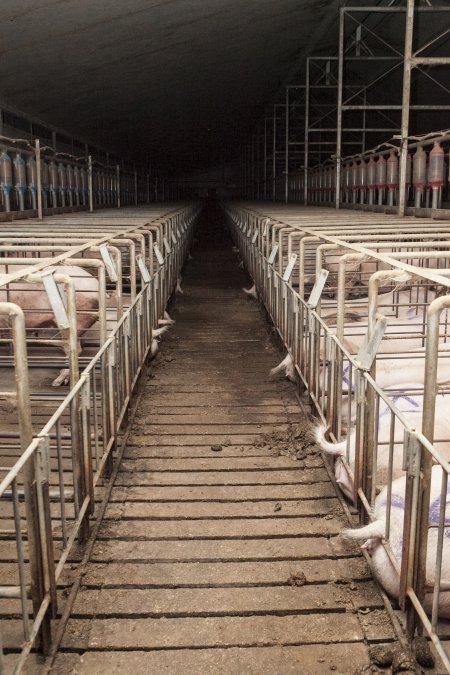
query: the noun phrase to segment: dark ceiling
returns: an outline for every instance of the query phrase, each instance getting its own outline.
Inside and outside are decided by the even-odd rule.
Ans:
[[[217,163],[233,156],[270,99],[294,65],[334,3],[327,0],[49,0],[2,0],[2,19],[0,23],[0,98],[37,117],[114,149],[126,149],[136,158],[150,158],[154,164],[176,173]]]
[[[336,54],[338,5],[366,5],[365,0],[272,0],[1,0],[0,45],[0,99],[51,124],[174,175],[193,172],[234,158],[286,78],[299,71],[306,53]],[[385,45],[395,43],[402,53],[404,34],[403,16],[383,23]],[[404,0],[373,0],[372,4],[404,5]],[[381,85],[401,95],[401,81]],[[375,14],[369,26],[377,30],[380,20]],[[367,72],[357,76],[364,82],[371,73]]]

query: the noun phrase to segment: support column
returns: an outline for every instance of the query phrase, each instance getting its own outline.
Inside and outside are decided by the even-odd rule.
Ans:
[[[335,205],[336,209],[340,209],[340,194],[341,172],[342,136],[342,115],[343,93],[343,72],[344,50],[344,23],[345,17],[343,9],[341,7],[339,18],[339,44],[338,67],[338,90],[337,113],[337,129],[336,152],[336,174],[335,197]]]
[[[404,63],[403,74],[402,115],[399,178],[398,209],[398,215],[404,216],[406,207],[406,171],[408,156],[408,142],[409,126],[411,78],[412,58],[412,49],[414,18],[414,12],[415,0],[407,0],[405,31]]]

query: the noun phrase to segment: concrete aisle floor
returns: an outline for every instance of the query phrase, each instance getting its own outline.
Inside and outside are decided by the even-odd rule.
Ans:
[[[101,530],[55,664],[54,672],[91,674],[182,673],[352,673],[369,663],[369,644],[394,640],[393,630],[362,557],[339,546],[337,534],[346,522],[321,458],[313,452],[300,461],[279,453],[280,444],[265,443],[262,434],[284,433],[303,419],[292,385],[282,379],[270,381],[267,371],[281,360],[259,305],[245,297],[240,287],[248,283],[218,223],[208,222],[183,279],[184,295],[176,298],[172,311],[177,325],[164,341],[144,394]]]

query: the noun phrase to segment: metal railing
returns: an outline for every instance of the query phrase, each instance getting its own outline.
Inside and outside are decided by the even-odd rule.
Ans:
[[[111,472],[115,460],[118,434],[124,427],[132,396],[152,345],[152,329],[156,327],[174,287],[189,246],[197,208],[186,207],[151,224],[125,229],[121,228],[129,256],[135,256],[136,288],[123,310],[99,337],[94,357],[83,360],[87,367],[78,369],[76,344],[77,336],[77,312],[73,278],[58,273],[58,263],[95,265],[105,279],[105,261],[79,257],[81,252],[91,255],[92,241],[62,251],[58,246],[53,258],[32,258],[27,266],[0,277],[0,289],[6,289],[18,281],[31,284],[42,283],[42,274],[51,263],[55,270],[53,277],[56,284],[65,283],[65,305],[70,325],[69,329],[71,386],[68,394],[57,397],[57,406],[43,423],[32,417],[36,402],[29,381],[29,365],[33,360],[27,348],[26,316],[20,307],[8,302],[0,302],[0,315],[5,317],[11,330],[12,365],[15,373],[15,389],[1,393],[0,399],[11,403],[11,414],[18,417],[18,439],[21,445],[11,453],[11,439],[4,438],[4,449],[0,482],[2,558],[0,562],[0,597],[8,606],[9,619],[0,622],[0,672],[5,673],[4,653],[16,654],[14,673],[21,671],[33,646],[48,652],[52,637],[51,623],[61,602],[58,592],[58,584],[77,543],[83,543],[88,536],[90,519],[95,509],[95,497],[103,479]],[[127,242],[131,230],[141,232],[146,241],[152,241],[158,229],[163,242],[160,250],[155,240],[152,247],[138,253]],[[14,266],[25,259],[4,257],[1,261]],[[116,231],[112,239],[116,244],[121,241]],[[20,247],[11,247],[16,255]]]
[[[241,206],[226,206],[233,236],[260,296],[292,360],[293,366],[324,429],[329,428],[336,458],[335,473],[345,495],[357,505],[362,523],[379,519],[381,510],[385,546],[380,548],[394,571],[396,588],[387,588],[405,610],[409,635],[421,622],[450,673],[450,661],[439,635],[438,615],[448,616],[446,605],[450,586],[448,536],[450,517],[446,510],[450,452],[450,429],[441,424],[450,398],[450,372],[447,309],[450,305],[450,237],[445,223],[434,223],[431,234],[419,221],[393,220],[385,216],[377,223],[372,216],[362,214],[353,220],[346,213],[327,217],[326,210],[312,209],[294,213],[285,209],[268,211],[270,217]],[[383,379],[385,372],[398,372],[391,385]],[[403,353],[407,363],[403,382],[399,363]],[[354,299],[346,298],[348,289],[355,291]]]

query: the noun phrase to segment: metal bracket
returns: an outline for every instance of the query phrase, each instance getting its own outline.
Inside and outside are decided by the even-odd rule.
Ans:
[[[319,302],[329,273],[328,270],[322,269],[318,278],[315,283],[307,302],[307,306],[311,309],[315,309]]]
[[[166,238],[165,236],[163,239],[163,243],[167,254],[171,254],[171,248],[169,243]]]
[[[100,253],[111,282],[118,282],[117,271],[114,262],[109,251],[106,243],[104,243],[99,246]]]
[[[114,366],[116,365],[115,348],[115,342],[111,343],[110,347],[108,351],[108,362],[109,366]]]
[[[274,276],[273,281],[274,288],[277,289],[278,287],[278,275],[275,270],[274,272]]]
[[[157,243],[154,243],[153,246],[154,252],[156,256],[157,260],[160,265],[164,265],[164,259]]]
[[[123,323],[123,333],[125,337],[129,338],[131,333],[130,330],[130,319],[129,315],[126,315],[126,316]]]
[[[275,260],[278,251],[279,245],[277,244],[276,243],[273,247],[268,259],[268,263],[271,264],[273,264]]]
[[[177,239],[173,230],[171,233],[171,239],[174,245],[176,245],[177,241]]]
[[[262,236],[265,237],[267,234],[268,225],[270,222],[270,218],[266,218],[264,225],[263,234]]]
[[[252,238],[252,244],[255,244],[258,237],[258,230],[255,230],[254,234]]]
[[[35,466],[36,482],[41,485],[48,482],[50,474],[50,443],[48,435],[40,436],[36,452],[36,462]]]
[[[420,441],[416,432],[406,429],[404,430],[403,463],[403,470],[407,472],[410,477],[418,477],[420,473],[421,452],[422,448]]]
[[[141,254],[140,256],[140,254],[136,256],[136,261],[138,265],[141,275],[142,279],[144,283],[145,284],[149,283],[151,279],[149,272],[144,261]]]
[[[60,330],[70,328],[70,325],[64,302],[63,301],[60,290],[53,277],[55,270],[47,270],[41,274],[41,278],[49,300],[57,325]]]
[[[332,338],[330,334],[326,333],[325,336],[325,360],[332,360],[334,361],[332,349]]]
[[[288,282],[289,282],[291,276],[298,257],[297,254],[292,254],[288,264],[283,275],[283,281]]]
[[[365,380],[360,370],[356,370],[354,375],[355,385],[355,398],[356,404],[363,405],[365,398]]]
[[[387,320],[384,316],[380,316],[377,320],[370,341],[368,338],[368,331],[366,334],[363,342],[357,355],[356,360],[358,367],[364,370],[369,370],[371,367],[386,329],[387,324]]]
[[[81,391],[81,407],[85,409],[85,410],[89,410],[90,408],[90,381],[89,377],[86,377],[84,384]]]

